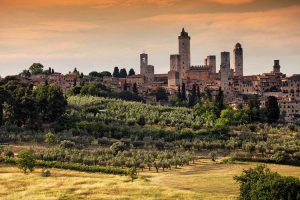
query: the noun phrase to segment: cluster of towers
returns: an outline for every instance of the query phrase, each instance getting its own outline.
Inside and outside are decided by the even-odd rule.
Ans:
[[[222,52],[221,55],[220,76],[217,76],[216,63],[216,56],[214,55],[207,56],[205,60],[205,65],[201,66],[192,66],[191,63],[190,42],[191,38],[187,32],[183,29],[178,38],[179,46],[179,54],[171,55],[170,58],[169,84],[169,86],[174,86],[183,82],[188,79],[191,79],[191,75],[198,73],[201,78],[205,77],[210,80],[213,77],[220,77],[221,81],[221,88],[226,89],[229,85],[229,81],[232,76],[243,77],[243,49],[240,43],[237,43],[233,51],[234,55],[234,73],[230,67],[230,52]],[[201,73],[207,75],[202,77]],[[193,80],[195,77],[193,75]],[[178,80],[175,79],[178,78]]]

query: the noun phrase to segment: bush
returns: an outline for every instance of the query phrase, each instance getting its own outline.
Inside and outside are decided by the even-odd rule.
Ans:
[[[4,156],[10,158],[14,157],[14,152],[13,151],[9,149],[5,149],[4,152]]]
[[[284,151],[279,151],[277,152],[273,155],[271,156],[271,160],[275,161],[277,163],[285,163],[289,161],[290,161],[291,158],[290,158],[289,154]]]
[[[213,162],[215,162],[217,158],[217,152],[213,151],[214,152],[211,152],[210,151],[209,156]]]
[[[128,149],[128,146],[124,144],[126,143],[119,141],[114,143],[113,143],[110,148],[113,152],[118,153],[120,151],[124,151]]]
[[[134,119],[127,119],[127,125],[130,126],[134,126],[136,122],[136,120]]]
[[[27,171],[32,172],[34,170],[35,164],[35,154],[33,150],[31,149],[27,150],[23,150],[19,152],[17,162],[18,167],[26,174],[29,172]]]
[[[48,144],[55,144],[56,142],[56,137],[53,133],[49,132],[46,134],[45,134],[44,138],[44,142]]]
[[[49,169],[47,169],[43,168],[41,174],[42,177],[50,177],[51,175],[51,173]]]
[[[67,140],[63,140],[62,142],[61,140],[60,147],[63,148],[74,148],[75,147],[75,143],[71,141]]]
[[[146,120],[144,116],[140,116],[138,119],[137,123],[141,126],[144,126],[146,124]]]

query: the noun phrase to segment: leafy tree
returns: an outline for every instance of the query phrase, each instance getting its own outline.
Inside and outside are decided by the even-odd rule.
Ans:
[[[288,177],[282,176],[277,173],[271,172],[270,169],[265,166],[259,166],[254,169],[249,169],[243,171],[242,175],[233,177],[240,185],[240,194],[239,199],[244,200],[257,200],[262,199],[275,200],[282,199],[291,200],[295,200],[300,198],[300,180],[296,178],[292,177]]]
[[[8,149],[4,149],[4,156],[8,157],[9,158],[15,157],[14,156],[14,152],[10,149],[6,148]]]
[[[278,121],[280,116],[280,111],[278,103],[277,98],[273,96],[269,96],[267,101],[266,106],[267,121],[270,123],[274,123]]]
[[[135,72],[133,68],[132,67],[129,71],[128,76],[132,76],[135,75]]]
[[[133,182],[135,178],[136,180],[137,178],[137,171],[135,167],[131,168],[130,168],[128,173],[131,178],[132,183]]]
[[[101,72],[101,76],[104,77],[111,77],[112,76],[111,72],[106,71],[102,71],[104,72]]]
[[[81,87],[80,92],[81,95],[88,95],[95,96],[99,96],[100,92],[101,91],[99,87],[96,86],[96,84],[90,83],[89,84],[85,84],[85,85]]]
[[[120,77],[120,72],[118,67],[115,67],[113,73],[113,77],[118,78]]]
[[[94,71],[93,71],[89,73],[89,76],[95,78],[101,78],[102,76],[102,74],[98,72]]]
[[[134,94],[138,95],[138,93],[137,84],[135,83],[134,82],[132,90]]]
[[[125,68],[122,68],[120,71],[119,77],[122,78],[126,78],[127,76],[127,72]]]
[[[38,63],[33,63],[29,68],[30,73],[34,75],[40,74],[44,72],[43,71],[44,66],[42,64]]]
[[[46,85],[40,85],[35,89],[34,94],[37,108],[42,119],[43,120],[47,122],[53,122],[59,119],[65,112],[67,106],[67,102],[65,97],[63,93],[59,87],[58,86]]]
[[[112,150],[116,155],[119,151],[120,152],[124,151],[128,149],[128,146],[123,142],[119,141],[114,143],[110,146],[111,151]]]
[[[53,132],[47,132],[49,133],[45,134],[44,139],[45,143],[50,144],[55,144],[56,142],[56,138],[55,134],[51,133]]]
[[[155,93],[154,91],[156,97],[156,101],[167,101],[168,99],[168,95],[166,90],[164,90],[166,89],[162,87],[158,87],[155,91]]]
[[[213,162],[215,162],[217,157],[217,152],[213,151],[214,152],[210,152],[209,155],[209,156]]]
[[[29,85],[22,82],[18,79],[11,79],[7,78],[2,81],[1,86],[0,92],[4,96],[0,97],[0,103],[2,100],[2,111],[5,109],[6,118],[8,122],[18,125],[18,126],[34,124],[36,117],[36,113],[35,104],[32,93],[32,87]],[[1,111],[1,105],[0,108]]]
[[[31,149],[27,150],[23,150],[19,152],[17,162],[18,167],[26,174],[29,172],[27,171],[32,172],[34,170],[35,164],[35,154],[33,150]]]

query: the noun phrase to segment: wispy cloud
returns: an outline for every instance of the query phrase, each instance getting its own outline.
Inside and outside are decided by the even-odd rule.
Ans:
[[[25,0],[2,0],[1,4],[4,5],[18,5],[26,7],[27,6],[32,6],[36,7],[45,6],[97,6],[102,7],[121,6],[126,6],[147,5],[168,6],[183,0],[26,0],[26,2],[23,1]]]
[[[236,5],[247,4],[252,3],[256,0],[207,0],[207,1],[221,4],[230,5]]]

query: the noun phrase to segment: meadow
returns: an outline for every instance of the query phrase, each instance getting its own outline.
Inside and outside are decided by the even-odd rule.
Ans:
[[[8,200],[13,199],[25,200],[54,199],[66,200],[87,199],[142,199],[146,200],[155,199],[203,199],[207,200],[224,199],[235,199],[239,193],[239,185],[232,179],[236,175],[240,175],[243,169],[253,168],[260,163],[239,162],[228,164],[215,163],[209,160],[202,159],[193,164],[177,169],[167,170],[163,172],[156,173],[155,170],[140,172],[139,178],[132,182],[128,176],[111,175],[98,173],[90,173],[73,171],[67,170],[51,169],[51,177],[41,177],[41,168],[36,168],[34,172],[27,175],[23,174],[16,166],[4,165],[0,165],[0,199]],[[300,168],[293,166],[273,164],[266,164],[270,169],[286,176],[294,176],[300,178]]]

